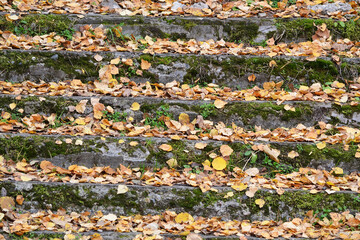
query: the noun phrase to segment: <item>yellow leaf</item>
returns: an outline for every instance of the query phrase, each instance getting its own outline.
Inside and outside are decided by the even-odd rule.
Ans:
[[[356,152],[355,157],[356,158],[360,158],[360,152]]]
[[[298,154],[296,151],[292,151],[288,153],[288,157],[292,159],[294,159],[294,158],[299,156],[299,152]]]
[[[23,175],[20,177],[21,181],[28,182],[26,181],[31,181],[32,179],[32,178],[26,175]]]
[[[120,60],[120,58],[114,58],[116,59],[112,59],[110,62],[110,64],[117,65],[115,64],[119,64]]]
[[[168,164],[170,168],[174,168],[178,166],[177,160],[173,158],[169,159],[166,163]]]
[[[222,155],[222,156],[227,157],[225,156],[229,156],[233,153],[233,149],[227,145],[223,145],[220,147],[220,151]]]
[[[121,144],[125,142],[124,139],[119,139],[118,143]]]
[[[151,67],[151,63],[150,63],[147,61],[143,59],[141,59],[141,69],[143,70],[147,70]]]
[[[222,170],[226,168],[227,164],[227,163],[222,157],[218,157],[216,158],[212,161],[212,165],[215,170]]]
[[[80,139],[78,139],[75,141],[75,145],[83,145],[83,141]]]
[[[320,149],[324,149],[326,147],[326,143],[324,142],[320,142],[316,144],[317,148]]]
[[[118,185],[117,192],[117,194],[123,194],[127,192],[128,192],[129,189],[128,188],[126,185]]]
[[[199,142],[195,144],[195,148],[198,149],[204,149],[207,145],[207,143],[206,143]]]
[[[339,167],[336,167],[332,169],[336,175],[340,175],[344,174],[343,169]]]
[[[138,111],[140,108],[140,104],[136,102],[134,102],[131,107],[131,110],[136,111]]]
[[[223,197],[226,198],[233,197],[234,195],[234,193],[233,192],[229,192]]]
[[[287,111],[291,111],[295,112],[297,110],[295,108],[291,106],[286,104],[284,107],[285,110]]]
[[[11,103],[9,106],[11,110],[15,109],[16,105],[15,103]]]
[[[243,183],[240,183],[233,185],[230,187],[237,191],[242,191],[246,189],[247,189],[248,185]]]
[[[214,101],[214,104],[216,108],[220,109],[224,107],[224,106],[228,103],[219,99],[218,99]]]
[[[264,206],[265,202],[263,199],[256,199],[255,201],[255,205],[256,204],[261,208]]]
[[[276,61],[272,60],[269,62],[269,65],[270,67],[277,66],[277,65]]]
[[[176,216],[175,221],[177,223],[194,222],[194,218],[188,213],[180,213]]]
[[[256,100],[256,97],[254,96],[246,96],[245,99],[245,101],[252,101]]]
[[[173,150],[172,146],[167,144],[163,144],[158,147],[161,149],[161,150],[169,152]]]
[[[138,145],[139,143],[136,141],[132,141],[128,144],[131,146],[133,146],[133,147]]]
[[[170,138],[173,140],[180,140],[181,139],[180,136],[176,135],[174,135]]]
[[[179,116],[179,122],[182,124],[186,124],[190,123],[190,119],[188,114],[184,113],[181,113]]]
[[[211,165],[210,161],[209,160],[205,160],[202,164],[210,167]]]

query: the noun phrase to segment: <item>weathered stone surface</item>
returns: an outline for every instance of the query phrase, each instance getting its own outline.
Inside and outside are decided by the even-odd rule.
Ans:
[[[250,168],[255,167],[269,171],[279,171],[274,166],[270,166],[264,162],[265,156],[263,153],[257,153],[258,158],[256,162],[247,162],[249,157],[244,154],[251,149],[251,145],[240,142],[231,142],[225,143],[218,141],[193,141],[189,140],[175,141],[164,138],[147,138],[139,137],[129,138],[125,137],[115,138],[109,137],[103,140],[99,137],[87,136],[80,137],[47,135],[43,136],[37,136],[25,134],[0,134],[0,155],[2,155],[7,159],[20,160],[24,158],[29,161],[36,160],[40,161],[47,160],[58,166],[66,168],[74,164],[90,167],[99,166],[108,166],[115,168],[122,164],[126,166],[137,167],[142,167],[146,166],[155,167],[167,167],[167,161],[171,158],[176,158],[180,169],[192,161],[194,167],[199,166],[205,161],[209,159],[209,154],[213,152],[220,154],[220,147],[223,143],[228,145],[235,151],[231,156],[233,166]],[[359,161],[355,156],[357,149],[356,145],[350,146],[348,151],[343,151],[343,145],[329,145],[324,150],[319,150],[314,143],[299,143],[285,142],[281,143],[271,142],[255,142],[255,144],[270,144],[271,148],[278,149],[281,153],[279,157],[281,165],[285,172],[293,171],[297,168],[304,167],[311,167],[330,171],[332,168],[337,166],[343,168],[345,173],[360,171],[360,166]],[[159,149],[160,144],[168,144],[173,147],[173,151],[166,152]],[[206,148],[201,150],[195,148],[195,144],[199,142],[204,142],[208,144]],[[295,151],[299,153],[299,157],[292,159],[288,157],[288,152]],[[83,145],[77,145],[74,144],[77,139],[82,139]],[[139,142],[137,146],[130,146],[131,141]],[[72,144],[66,144],[66,139],[72,139]],[[61,141],[61,144],[57,144],[56,141]]]
[[[20,101],[15,99],[16,95],[0,95],[0,110],[12,112],[9,108],[10,103],[17,102],[17,108],[24,108],[24,114],[27,115],[38,113],[49,115],[53,113],[59,114],[71,115],[76,118],[80,116],[85,116],[92,113],[92,107],[90,99],[94,97],[100,98],[100,102],[106,106],[110,106],[117,112],[126,114],[126,117],[133,117],[136,123],[144,119],[144,114],[148,114],[149,116],[156,115],[156,111],[162,108],[176,121],[181,113],[187,113],[193,121],[199,114],[206,120],[210,120],[216,122],[222,121],[227,125],[234,123],[239,126],[247,128],[255,126],[261,126],[264,128],[295,127],[300,123],[306,126],[314,126],[320,121],[336,124],[338,123],[356,127],[360,127],[360,120],[359,116],[360,110],[360,106],[340,105],[330,103],[293,101],[285,102],[279,105],[271,101],[229,101],[227,105],[221,109],[214,108],[213,101],[199,100],[182,100],[166,99],[146,97],[115,97],[103,96],[81,97],[74,96],[70,97],[50,96],[46,97],[42,96],[24,96]],[[70,112],[69,107],[78,105],[79,101],[88,100],[84,114],[77,113],[76,111]],[[141,107],[139,111],[131,111],[131,105],[135,102],[139,103]],[[287,105],[294,107],[296,111],[287,111],[284,107]],[[47,99],[45,101],[40,101],[39,97]]]
[[[308,8],[314,11],[319,11],[326,14],[330,14],[337,11],[346,12],[352,9],[351,5],[349,3],[337,2],[335,3],[326,3],[321,5],[317,5],[309,6]]]
[[[252,199],[247,197],[244,192],[235,192],[233,197],[225,199],[224,196],[233,189],[225,187],[215,187],[219,191],[202,193],[200,189],[185,186],[159,187],[128,185],[129,191],[124,194],[117,194],[117,185],[107,184],[79,184],[57,183],[25,182],[4,181],[0,183],[0,188],[5,188],[10,196],[23,195],[25,200],[22,206],[18,206],[18,209],[34,211],[41,209],[47,209],[56,210],[61,207],[69,211],[88,211],[95,212],[99,210],[106,214],[110,213],[121,215],[139,214],[143,215],[150,214],[160,214],[166,210],[181,212],[188,212],[193,216],[220,217],[225,220],[237,219],[239,220],[248,219],[252,221],[259,220],[286,219],[297,217],[304,217],[307,211],[325,208],[337,212],[339,207],[358,212],[360,208],[355,199],[359,194],[352,192],[337,192],[329,195],[323,191],[312,195],[309,191],[295,190],[286,190],[284,194],[278,195],[275,190],[259,190]],[[254,201],[259,198],[265,199],[265,206],[261,209]]]
[[[325,83],[337,80],[342,82],[344,78],[351,80],[356,79],[360,73],[360,58],[353,59],[347,58],[343,59],[340,67],[334,64],[330,58],[321,58],[313,62],[306,61],[304,57],[290,57],[284,56],[272,58],[265,56],[243,56],[221,55],[165,54],[157,54],[153,56],[147,54],[122,52],[111,53],[107,52],[98,53],[86,52],[73,52],[59,51],[55,53],[50,51],[35,51],[5,50],[0,52],[0,79],[15,82],[21,82],[25,80],[38,81],[42,80],[46,82],[77,79],[85,81],[92,81],[98,78],[98,73],[102,65],[108,64],[112,58],[131,58],[134,62],[133,70],[140,69],[141,58],[151,63],[151,67],[140,76],[132,74],[128,66],[120,66],[120,76],[126,76],[137,82],[144,82],[148,81],[166,83],[176,80],[181,83],[194,84],[200,84],[213,83],[234,88],[246,88],[256,85],[262,87],[264,82],[273,81],[285,81],[285,85],[290,84],[310,85],[316,82]],[[104,59],[98,63],[94,58],[95,54],[100,54]],[[257,77],[255,82],[249,82],[247,77],[253,74]],[[277,63],[276,67],[269,67],[269,62],[273,60]]]

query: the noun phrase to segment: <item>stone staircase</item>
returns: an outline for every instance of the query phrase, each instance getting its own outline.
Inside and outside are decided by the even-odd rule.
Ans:
[[[182,1],[183,13],[166,5],[178,6],[181,1],[156,1],[162,8],[149,10],[151,16],[125,16],[126,1],[103,1],[99,7],[93,6],[92,11],[76,12],[71,5],[68,12],[27,12],[23,15],[6,1],[0,16],[0,33],[4,36],[10,31],[19,36],[26,34],[33,37],[18,39],[19,44],[11,43],[11,38],[0,38],[0,172],[2,236],[7,239],[156,239],[160,236],[167,239],[272,239],[334,239],[359,239],[360,186],[358,150],[360,117],[359,92],[360,59],[355,49],[360,46],[360,22],[356,16],[357,3],[341,3],[348,13],[334,18],[335,14],[311,10],[308,17],[290,12],[290,17],[281,18],[279,8],[260,10],[257,15],[224,17],[225,11],[213,16],[206,10],[198,17],[192,9],[206,1]],[[337,45],[316,58],[309,60],[312,53],[291,54],[294,44],[310,41],[320,25],[325,24]],[[93,38],[94,44],[104,51],[94,51],[73,47],[87,28],[92,35],[102,35],[100,28],[108,29],[106,38]],[[200,43],[200,50],[164,50],[153,52],[148,42],[166,38],[168,49],[175,43],[189,47],[194,42]],[[54,32],[66,40],[52,38],[46,43],[36,37],[40,27],[43,34]],[[265,48],[288,43],[288,52],[280,50],[277,56],[265,53]],[[226,161],[226,169],[215,170],[212,162],[221,155]],[[225,144],[234,151],[229,155],[222,154],[220,149]],[[109,79],[103,79],[107,68],[116,68]],[[231,49],[247,47],[247,53],[233,53]],[[131,50],[127,41],[137,42],[138,50]],[[175,218],[184,212],[191,217],[180,221]],[[241,9],[239,5],[233,5],[231,14]],[[20,20],[6,20],[12,15],[20,16]],[[225,105],[218,107],[215,103],[218,99]],[[344,219],[335,225],[336,217]],[[222,4],[237,4],[233,0]],[[299,3],[298,9],[307,9]],[[25,41],[33,41],[24,47]],[[333,57],[341,55],[340,61]],[[174,15],[167,14],[170,8]]]

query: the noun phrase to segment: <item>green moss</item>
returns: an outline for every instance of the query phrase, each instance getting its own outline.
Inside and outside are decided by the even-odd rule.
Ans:
[[[79,153],[84,152],[95,152],[99,147],[94,147],[94,140],[88,139],[84,140],[82,145],[66,144],[64,138],[59,138],[59,140],[62,140],[62,144],[56,144],[54,139],[41,136],[21,137],[23,136],[15,136],[11,137],[5,137],[1,138],[0,145],[0,155],[2,155],[7,159],[17,160],[21,160],[24,158],[28,160],[35,158],[49,158],[54,157],[58,155],[66,155]]]
[[[38,35],[48,34],[52,32],[55,32],[66,37],[70,38],[74,31],[72,28],[74,24],[70,19],[65,16],[51,14],[47,15],[43,14],[39,15],[27,15],[16,21],[11,22],[7,21],[5,17],[3,16],[0,17],[0,29],[4,31],[6,30],[11,31],[18,35],[25,34],[33,36]]]
[[[336,109],[338,113],[345,115],[347,117],[353,117],[351,116],[355,113],[359,113],[360,111],[360,105],[353,106],[346,104],[344,105],[332,104],[332,108]]]
[[[237,22],[233,24],[228,24],[224,25],[224,32],[228,34],[228,37],[224,40],[231,42],[243,42],[248,43],[250,42],[257,37],[259,30],[259,25],[255,23],[247,22]]]
[[[0,69],[6,77],[10,79],[14,71],[18,74],[26,74],[30,71],[30,67],[39,64],[43,64],[47,67],[51,67],[55,70],[60,70],[74,78],[79,79],[93,78],[98,77],[99,68],[95,65],[91,56],[86,56],[58,54],[50,52],[22,52],[6,51],[2,51],[0,54]]]
[[[360,40],[360,21],[354,21],[352,20],[344,22],[332,20],[333,19],[299,19],[291,20],[281,19],[277,19],[276,23],[278,35],[284,33],[284,38],[289,39],[305,38],[310,41],[313,34],[314,35],[318,25],[325,23],[330,31],[331,35],[335,38],[347,38],[351,40],[358,41]]]

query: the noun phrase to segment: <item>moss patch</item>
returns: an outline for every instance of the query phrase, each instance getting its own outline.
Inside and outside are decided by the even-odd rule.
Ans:
[[[310,41],[312,36],[315,32],[317,30],[316,26],[325,23],[330,31],[331,35],[335,38],[347,38],[354,41],[360,41],[360,20],[354,21],[352,20],[344,22],[332,20],[333,19],[300,19],[292,20],[280,19],[276,19],[276,25],[278,34],[282,34],[284,31],[284,37],[289,40],[293,39],[297,39],[298,37],[305,38]]]
[[[69,39],[71,39],[74,32],[73,27],[74,23],[70,19],[65,16],[51,14],[47,15],[42,14],[40,15],[27,15],[16,21],[11,22],[6,20],[5,16],[0,16],[0,30],[6,31],[11,31],[18,35],[22,35],[22,34],[34,36],[48,34],[52,32],[56,32],[56,33]]]

